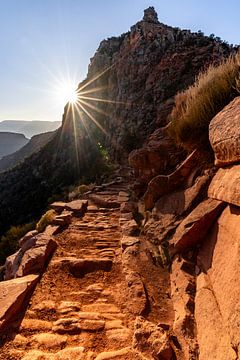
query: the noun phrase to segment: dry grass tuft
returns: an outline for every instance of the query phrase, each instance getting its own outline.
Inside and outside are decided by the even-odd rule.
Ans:
[[[178,94],[175,98],[175,106],[170,116],[169,133],[175,140],[179,144],[188,149],[199,147],[205,147],[209,145],[208,136],[208,127],[211,119],[229,103],[232,99],[240,94],[240,50],[237,54],[232,55],[218,66],[211,65],[208,69],[200,74],[193,85],[183,92]]]

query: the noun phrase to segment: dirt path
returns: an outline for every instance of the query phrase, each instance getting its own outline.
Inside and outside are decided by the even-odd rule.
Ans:
[[[57,250],[35,291],[20,326],[0,350],[0,360],[11,360],[69,360],[82,359],[86,360],[123,359],[152,359],[132,346],[135,331],[134,326],[137,315],[130,309],[135,299],[129,299],[128,285],[123,270],[122,262],[121,239],[122,235],[119,223],[120,209],[99,208],[95,206],[89,206],[88,210],[83,219],[73,218],[69,227],[59,235],[55,236],[58,246]],[[154,263],[150,247],[142,240],[140,250],[136,256],[137,270],[144,284],[147,306],[142,315],[155,324],[162,323],[166,326],[171,326],[173,314],[169,297],[169,277],[167,272]],[[97,194],[107,201],[119,201],[119,192],[127,189],[123,187],[114,186]]]

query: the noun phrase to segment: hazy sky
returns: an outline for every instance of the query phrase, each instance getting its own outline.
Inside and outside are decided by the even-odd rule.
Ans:
[[[0,48],[1,52],[0,61],[1,76],[0,87],[0,120],[9,119],[20,119],[31,120],[35,119],[48,120],[61,120],[63,106],[57,93],[60,87],[70,78],[77,84],[85,77],[89,60],[93,55],[101,40],[108,37],[118,35],[129,30],[130,26],[142,18],[144,8],[154,6],[158,13],[160,21],[166,24],[196,31],[200,29],[207,35],[212,33],[233,44],[239,44],[240,23],[239,19],[240,7],[240,0],[161,0],[157,1],[137,0],[14,0],[0,0]]]

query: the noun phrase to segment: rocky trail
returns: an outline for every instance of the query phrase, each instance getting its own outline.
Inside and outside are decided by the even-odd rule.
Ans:
[[[153,354],[160,359],[174,359],[173,350],[174,344],[171,338],[171,327],[174,317],[170,294],[169,273],[160,264],[153,248],[139,233],[137,225],[132,216],[132,212],[127,212],[129,195],[127,186],[123,184],[114,184],[89,196],[88,208],[84,216],[76,218],[73,213],[69,226],[59,234],[52,236],[57,243],[57,249],[32,296],[27,309],[5,335],[3,345],[0,351],[0,359],[40,360],[45,359],[59,360],[74,359],[98,360],[109,359],[151,359]]]

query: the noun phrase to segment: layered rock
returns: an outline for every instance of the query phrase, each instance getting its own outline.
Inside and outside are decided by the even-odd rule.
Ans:
[[[209,137],[215,156],[215,164],[218,166],[223,166],[232,164],[240,161],[240,129],[239,125],[240,121],[240,97],[237,97],[220,112],[214,117],[210,123],[209,130]]]
[[[236,165],[229,168],[219,169],[212,181],[209,187],[208,192],[209,197],[220,200],[228,202],[228,203],[240,206],[240,165]]]
[[[225,205],[223,202],[216,200],[212,199],[208,199],[201,203],[182,221],[177,230],[171,242],[174,247],[173,252],[177,252],[182,251],[186,249],[192,248],[200,245],[200,242],[204,240],[207,233],[212,225],[219,215],[223,209]]]

